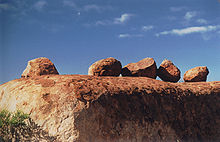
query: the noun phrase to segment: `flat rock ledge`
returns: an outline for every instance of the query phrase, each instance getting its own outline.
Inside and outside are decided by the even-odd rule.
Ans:
[[[210,141],[215,142],[220,141],[220,85],[220,81],[214,82],[175,83],[170,83],[144,77],[99,77],[84,75],[44,75],[31,78],[23,78],[10,81],[0,86],[0,110],[5,109],[10,111],[14,111],[18,109],[28,113],[33,120],[38,125],[51,136],[55,136],[57,141],[98,142],[142,142],[161,141],[165,142],[206,141]]]

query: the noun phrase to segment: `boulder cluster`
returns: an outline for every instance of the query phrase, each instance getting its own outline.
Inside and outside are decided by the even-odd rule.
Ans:
[[[168,82],[178,82],[180,79],[181,72],[178,68],[178,67],[174,65],[172,61],[165,59],[160,65],[158,69],[156,63],[153,58],[145,58],[141,60],[136,63],[130,63],[123,67],[122,68],[121,62],[116,59],[112,57],[111,57],[109,58],[108,58],[97,61],[90,66],[88,70],[88,75],[99,76],[114,76],[116,77],[120,75],[124,77],[147,77],[151,78],[156,79],[157,75],[161,80]],[[26,68],[21,76],[25,78],[44,75],[55,74],[59,74],[56,68],[52,62],[47,58],[43,57],[41,57],[32,60],[28,62],[28,64]],[[189,70],[184,74],[183,80],[186,82],[197,82],[206,81],[207,77],[209,73],[208,69],[205,65],[204,67],[200,66],[202,67],[196,67]]]
[[[168,82],[177,82],[180,80],[181,72],[178,68],[178,67],[174,65],[172,61],[166,59],[160,64],[159,68],[157,68],[156,63],[153,58],[145,58],[141,60],[136,63],[130,63],[122,67],[121,63],[117,60],[112,57],[104,59],[103,59],[96,62],[89,67],[88,75],[101,76],[118,76],[121,74],[122,76],[139,77],[147,77],[151,78],[156,79],[157,75],[161,80]],[[196,67],[187,71],[184,75],[183,80],[186,82],[197,82],[206,81],[207,77],[209,73],[208,68],[204,66],[205,67]]]

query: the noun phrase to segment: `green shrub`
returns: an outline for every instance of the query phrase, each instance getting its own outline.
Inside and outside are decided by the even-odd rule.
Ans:
[[[15,131],[15,129],[17,129],[18,128],[26,125],[25,120],[29,118],[29,115],[24,113],[23,112],[19,110],[14,113],[12,113],[6,110],[2,110],[0,113],[0,138],[4,140],[6,140],[10,139],[11,135],[13,135]]]
[[[12,113],[6,110],[2,110],[0,113],[0,127],[8,126],[12,126],[15,127],[21,125],[25,125],[25,120],[29,118],[29,115],[24,113],[23,112],[19,110],[14,113]]]
[[[27,141],[52,141],[50,142],[56,141],[56,137],[54,136],[49,136],[48,132],[46,132],[40,128],[41,127],[36,124],[35,124],[28,114],[26,114],[19,110],[14,113],[12,113],[6,110],[2,110],[1,112],[0,110],[0,142],[9,142],[14,141],[18,142]]]

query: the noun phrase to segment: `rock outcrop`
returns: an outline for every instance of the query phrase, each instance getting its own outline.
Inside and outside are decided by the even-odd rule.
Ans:
[[[189,70],[185,72],[185,73],[183,78],[185,82],[197,82],[206,81],[207,77],[207,76],[209,73],[209,71],[207,67],[205,66],[199,66],[201,67],[196,67]]]
[[[0,86],[0,109],[6,109],[10,111],[14,111],[18,109],[29,114],[33,121],[51,136],[53,136],[58,141],[103,142],[120,142],[124,141],[129,142],[142,142],[161,141],[165,142],[176,141],[182,142],[189,141],[210,141],[215,142],[220,141],[220,110],[220,82],[206,82],[184,83],[169,83],[145,77],[100,77],[84,75],[45,75],[29,78],[22,78],[8,82]]]
[[[104,59],[103,59],[96,62],[90,66],[88,71],[88,75],[101,76],[119,76],[121,73],[122,66],[120,62],[121,61],[119,61],[112,57]]]
[[[179,69],[169,60],[165,59],[160,65],[159,69],[157,70],[157,74],[163,81],[172,82],[178,82],[180,78],[180,73],[181,73]]]
[[[22,73],[21,77],[31,77],[44,75],[55,74],[59,74],[53,63],[47,58],[43,57],[39,57],[41,58],[37,58],[29,61],[27,66],[23,73]]]
[[[130,63],[122,68],[122,76],[126,76],[143,77],[147,77],[151,78],[156,79],[157,73],[156,75],[157,70],[156,63],[153,58],[145,58],[136,63]]]

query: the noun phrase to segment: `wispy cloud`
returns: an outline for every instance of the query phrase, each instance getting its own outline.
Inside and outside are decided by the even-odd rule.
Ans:
[[[100,12],[102,8],[94,4],[90,5],[83,6],[85,7],[83,8],[85,11],[96,10],[94,11],[99,11]]]
[[[170,11],[174,12],[178,12],[186,9],[186,7],[170,7]]]
[[[197,21],[195,22],[202,24],[207,24],[208,23],[207,20],[203,19],[197,19]]]
[[[126,38],[139,37],[143,37],[143,35],[141,34],[120,34],[119,33],[118,38]]]
[[[190,11],[192,12],[186,12],[185,16],[184,17],[185,20],[189,21],[190,20],[198,14],[194,11]]]
[[[153,29],[155,27],[152,25],[148,25],[146,26],[142,26],[142,31],[148,31]]]
[[[132,14],[125,13],[120,16],[122,17],[116,18],[114,20],[114,24],[122,24],[128,21],[128,19],[129,21],[131,17],[135,15]]]
[[[6,10],[10,9],[11,6],[9,4],[5,3],[0,3],[0,12],[2,10]]]
[[[112,21],[108,20],[98,20],[100,21],[96,21],[95,26],[99,26],[100,25],[104,26],[107,25],[111,25],[112,23]]]
[[[104,20],[99,20],[92,24],[84,24],[87,26],[99,26],[99,25],[103,26],[110,25],[114,25],[123,24],[130,20],[131,17],[135,15],[131,14],[128,14],[127,13],[123,14],[119,17],[121,18],[116,18],[112,19],[108,20],[110,19]]]
[[[110,10],[114,9],[110,6],[100,6],[95,4],[91,4],[89,5],[85,5],[82,9],[82,11],[86,11],[86,12],[94,10],[93,11],[101,12],[105,10]]]
[[[63,0],[63,5],[66,6],[73,8],[76,8],[76,6],[75,2],[68,0]]]
[[[77,5],[74,1],[68,0],[63,0],[63,6],[72,8],[72,9],[77,11],[84,12],[94,11],[101,12],[107,10],[111,10],[114,9],[110,6],[101,6],[94,4],[90,4],[82,6]]]
[[[195,33],[204,33],[212,31],[215,31],[220,28],[220,25],[214,25],[216,26],[210,25],[208,26],[203,26],[193,27],[189,27],[182,29],[173,29],[169,31],[164,31],[156,34],[156,36],[165,35],[171,34],[175,35],[179,35],[179,36]]]
[[[42,10],[47,4],[47,2],[43,0],[41,0],[39,1],[34,4],[34,8],[39,11],[43,11]]]

